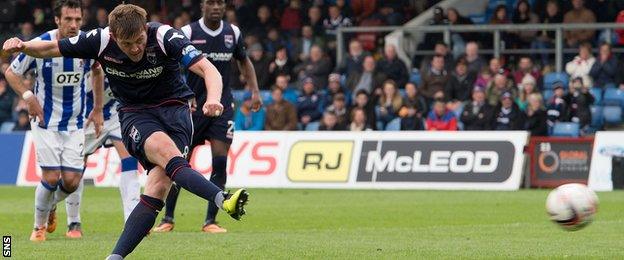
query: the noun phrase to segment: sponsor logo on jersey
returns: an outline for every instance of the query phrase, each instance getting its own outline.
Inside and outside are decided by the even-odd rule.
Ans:
[[[224,35],[224,43],[226,47],[227,48],[231,48],[233,47],[234,39],[233,35]]]
[[[145,79],[149,79],[158,77],[163,71],[163,66],[158,66],[160,67],[151,68],[129,74],[125,72],[114,69],[115,68],[107,67],[105,69],[106,73],[115,76],[125,78]]]
[[[83,76],[83,72],[58,72],[53,75],[52,82],[53,86],[75,86],[80,84],[82,80]]]
[[[202,40],[192,40],[191,43],[194,44],[205,44],[208,42],[204,39],[200,39]]]
[[[122,61],[117,59],[109,56],[104,56],[104,60],[119,64],[121,64],[124,62]]]
[[[136,143],[139,143],[141,139],[141,137],[140,133],[136,127],[134,126],[133,125],[129,135],[132,140]]]
[[[206,57],[210,59],[212,61],[230,61],[232,58],[233,54],[231,53],[208,53],[210,54],[206,54]]]
[[[155,64],[157,63],[157,60],[155,51],[152,49],[148,49],[146,53],[147,59],[150,63]]]

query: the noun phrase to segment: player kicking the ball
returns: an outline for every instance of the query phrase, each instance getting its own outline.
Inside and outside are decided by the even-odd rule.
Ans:
[[[210,143],[212,158],[212,171],[210,180],[222,189],[224,189],[226,182],[227,155],[232,142],[234,127],[233,121],[232,94],[229,88],[229,80],[231,59],[235,58],[252,91],[253,110],[257,111],[261,107],[262,103],[259,93],[254,67],[246,54],[242,35],[239,28],[222,20],[225,13],[226,5],[225,0],[204,0],[202,5],[203,11],[203,18],[181,28],[185,36],[190,39],[194,46],[207,55],[208,58],[215,66],[223,77],[224,92],[221,98],[221,103],[224,108],[223,116],[212,118],[208,118],[202,115],[200,110],[193,113],[194,133],[190,149],[191,153],[196,146],[203,145],[207,139]],[[174,183],[167,197],[165,205],[165,215],[159,225],[155,228],[153,232],[168,232],[174,229],[174,212],[180,189]],[[218,208],[214,203],[209,203],[205,221],[201,231],[212,233],[223,233],[228,231],[216,223]],[[206,90],[202,78],[192,73],[188,73],[188,83],[198,97],[197,106],[202,107],[206,100],[204,99]]]
[[[35,57],[53,57],[60,56],[97,59],[108,77],[112,91],[120,103],[119,116],[121,124],[123,143],[128,150],[149,172],[144,194],[126,222],[122,234],[108,259],[121,259],[131,253],[153,226],[157,215],[164,205],[163,201],[172,182],[213,203],[237,220],[245,213],[244,208],[248,195],[243,188],[231,194],[227,194],[190,167],[185,157],[188,153],[193,131],[189,101],[194,94],[184,82],[180,73],[180,63],[189,70],[203,77],[207,90],[207,100],[202,110],[206,116],[219,116],[224,109],[220,103],[222,84],[221,76],[214,66],[196,49],[184,35],[169,26],[156,23],[146,23],[147,12],[142,8],[127,3],[117,6],[109,15],[109,27],[92,31],[80,36],[51,42],[37,41],[23,42],[16,38],[8,39],[3,46],[3,51],[10,53],[21,51]]]
[[[85,74],[92,73],[94,82],[103,80],[103,71],[91,60],[85,60],[78,58],[37,58],[28,51],[19,55],[5,72],[5,76],[13,89],[27,102],[29,114],[34,118],[31,126],[38,162],[42,170],[42,179],[35,191],[35,218],[34,229],[30,237],[31,241],[40,242],[46,240],[46,232],[54,232],[56,228],[56,205],[80,186],[84,166],[82,157],[84,140],[83,126],[89,125],[90,121],[84,122],[84,112]],[[82,8],[80,0],[58,0],[54,5],[55,21],[59,28],[47,32],[30,42],[46,44],[50,41],[56,41],[79,35],[82,22]],[[74,238],[81,234],[77,207],[67,207],[68,237]],[[102,123],[102,102],[95,102],[89,118],[93,123],[94,134],[99,135]],[[24,73],[36,69],[36,81],[34,92],[23,84]],[[102,96],[102,89],[96,87],[93,92],[96,97]]]

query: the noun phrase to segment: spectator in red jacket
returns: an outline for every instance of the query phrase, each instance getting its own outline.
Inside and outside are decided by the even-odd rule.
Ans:
[[[519,85],[521,84],[526,75],[531,75],[533,78],[536,84],[542,81],[541,78],[541,74],[539,70],[535,67],[532,59],[528,56],[524,56],[519,59],[518,65],[518,69],[513,73],[513,77],[516,84]],[[540,87],[538,84],[537,86],[538,90]]]
[[[427,130],[432,131],[457,131],[457,120],[453,112],[446,109],[446,104],[442,100],[438,100],[434,102],[432,111],[429,114],[426,120],[426,126]]]
[[[281,19],[280,25],[281,29],[291,35],[295,35],[300,29],[302,24],[301,9],[301,0],[291,0],[288,7],[284,9]]]

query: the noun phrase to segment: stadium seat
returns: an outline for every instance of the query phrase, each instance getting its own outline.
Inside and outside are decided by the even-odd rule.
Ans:
[[[547,103],[554,94],[554,91],[549,89],[547,89],[542,92],[542,93],[544,100],[545,103]]]
[[[603,107],[602,106],[592,105],[591,107],[590,105],[591,116],[592,114],[592,119],[591,126],[598,129],[602,127],[604,122],[603,109]]]
[[[306,131],[316,131],[318,130],[320,126],[320,122],[316,121],[315,122],[311,122],[306,125],[305,130]]]
[[[421,85],[422,81],[420,73],[418,70],[414,70],[413,72],[412,70],[409,81],[410,82],[414,83],[418,88]]]
[[[233,98],[235,103],[242,103],[244,98],[245,91],[243,90],[233,90],[232,92]]]
[[[614,125],[621,124],[622,122],[622,110],[621,106],[613,105],[609,105],[611,106],[605,106],[603,109],[603,118],[605,123],[607,124]]]
[[[264,103],[270,103],[272,100],[272,95],[271,91],[266,90],[262,90],[261,92],[260,90],[260,95]]]
[[[400,131],[401,129],[401,118],[395,118],[388,123],[385,128],[386,131]]]
[[[553,129],[552,136],[567,137],[578,137],[580,134],[580,127],[579,123],[571,122],[556,122],[553,127]]]
[[[562,72],[563,73],[559,73],[553,72],[554,73],[549,73],[544,76],[544,82],[543,80],[545,90],[549,90],[552,89],[552,84],[557,81],[561,81],[567,89],[569,78],[567,74]]]
[[[14,127],[15,127],[15,122],[4,122],[0,127],[0,133],[10,133],[12,132]]]
[[[624,104],[624,91],[614,88],[607,88],[604,93],[603,101],[605,105],[616,105],[623,106]]]
[[[601,104],[603,95],[603,90],[600,88],[592,87],[594,88],[590,88],[590,92],[593,96],[595,100],[594,103],[595,105],[600,104]]]
[[[400,88],[402,89],[399,89],[400,95],[404,98],[406,98],[407,94],[406,95],[406,90],[404,88]]]

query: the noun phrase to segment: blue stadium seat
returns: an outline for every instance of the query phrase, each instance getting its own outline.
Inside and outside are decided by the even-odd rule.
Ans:
[[[552,84],[557,81],[561,81],[564,85],[566,89],[567,88],[569,80],[569,78],[567,74],[562,72],[563,73],[559,73],[553,72],[554,73],[549,73],[544,76],[544,82],[543,80],[544,85],[544,89],[552,89]]]
[[[421,85],[422,81],[420,73],[418,70],[414,70],[416,71],[412,71],[410,77],[409,82],[415,83],[418,88]]]
[[[260,90],[260,95],[264,103],[270,103],[271,100],[272,102],[272,95],[271,91],[267,90],[262,90],[261,92]]]
[[[595,105],[600,104],[601,104],[603,95],[603,90],[600,88],[592,87],[594,88],[590,88],[590,92],[593,96],[595,100],[594,103]]]
[[[624,91],[614,88],[607,88],[604,93],[603,102],[606,105],[616,105],[623,106],[624,104]]]
[[[0,133],[11,133],[16,124],[14,123],[16,122],[4,122],[0,127]]]
[[[306,125],[305,130],[306,131],[317,131],[319,129],[320,123],[321,122],[316,121],[315,122],[311,122]]]
[[[400,131],[401,125],[401,118],[396,118],[392,120],[386,125],[385,131]]]
[[[603,109],[603,114],[604,122],[607,124],[614,125],[621,124],[622,122],[622,107],[620,106],[616,106],[610,105],[612,106],[605,106]]]
[[[603,108],[602,106],[601,106],[594,105],[590,106],[591,116],[592,114],[592,120],[591,125],[592,127],[600,129],[602,127],[604,123]]]
[[[547,89],[542,92],[542,93],[544,100],[545,103],[547,103],[554,94],[554,91],[550,89]]]
[[[406,95],[406,90],[404,88],[400,88],[402,89],[399,89],[400,95],[404,98],[406,98],[407,94]]]
[[[244,98],[244,95],[246,91],[242,90],[233,90],[232,92],[233,98],[236,104],[237,103],[242,103]]]
[[[552,136],[569,137],[578,137],[580,134],[580,127],[579,123],[571,122],[556,122],[553,127],[553,129]]]
[[[486,24],[488,22],[485,14],[477,14],[475,15],[470,15],[468,16],[474,24]]]

